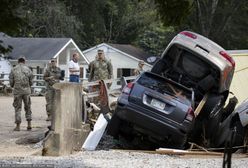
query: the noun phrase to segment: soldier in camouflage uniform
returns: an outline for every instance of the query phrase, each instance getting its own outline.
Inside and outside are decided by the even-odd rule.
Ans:
[[[54,112],[54,101],[55,89],[53,87],[54,84],[59,82],[59,80],[61,76],[61,72],[60,68],[56,66],[56,59],[51,59],[51,63],[50,64],[45,71],[44,75],[44,79],[46,82],[46,94],[45,96],[47,105],[46,103],[47,118],[46,121],[51,121],[52,117],[52,115]]]
[[[25,116],[28,123],[27,130],[31,130],[32,129],[31,124],[32,117],[31,106],[31,101],[30,96],[31,92],[31,88],[33,80],[33,76],[32,72],[25,64],[25,58],[21,56],[18,60],[18,65],[15,66],[11,71],[9,78],[10,85],[13,89],[14,99],[13,105],[15,109],[15,120],[16,126],[14,130],[15,131],[20,131],[21,117],[22,101],[24,102]]]
[[[99,50],[96,52],[98,52],[96,56],[94,61],[90,62],[89,67],[90,74],[89,75],[89,81],[95,81],[100,80],[111,79],[113,73],[112,66],[111,62],[106,59],[103,50]],[[88,113],[88,118],[92,119],[90,120],[91,125],[92,123],[91,121],[97,119],[98,116],[97,113]],[[98,106],[100,102],[100,101],[99,97],[95,97],[91,99],[89,100]],[[89,89],[92,91],[100,90],[98,86],[94,86]],[[112,85],[108,83],[108,87],[110,87]]]
[[[111,79],[113,74],[112,65],[110,61],[106,60],[103,50],[98,50],[98,55],[97,55],[95,60],[90,63],[89,68],[90,70],[89,81],[94,81],[98,80]]]
[[[138,66],[134,71],[133,75],[136,76],[142,73],[143,71],[144,73],[143,65],[144,67],[145,62],[142,60],[140,60],[138,64]]]
[[[55,89],[52,87],[54,84],[59,82],[61,76],[61,72],[60,68],[56,66],[56,59],[51,59],[51,63],[50,64],[45,71],[44,75],[44,79],[46,82],[46,92],[45,96],[47,105],[46,103],[47,118],[46,121],[51,121],[52,115],[53,114],[55,109],[54,108],[54,103]]]

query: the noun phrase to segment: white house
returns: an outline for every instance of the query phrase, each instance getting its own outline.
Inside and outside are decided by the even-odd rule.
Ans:
[[[6,58],[10,61],[13,66],[17,64],[17,60],[21,55],[27,58],[26,64],[32,68],[34,74],[44,74],[44,69],[47,65],[51,58],[57,58],[57,63],[60,68],[65,71],[65,77],[69,77],[68,70],[68,63],[71,57],[74,52],[78,52],[80,56],[80,60],[79,61],[81,69],[81,78],[85,77],[86,73],[86,69],[88,66],[89,61],[86,58],[82,52],[71,38],[20,38],[4,37],[0,37],[0,40],[2,40],[4,45],[7,46],[9,45],[13,47],[12,51],[4,56]]]
[[[9,84],[8,79],[9,81],[9,75],[6,74],[8,74],[12,71],[11,70],[12,67],[9,61],[5,59],[0,56],[0,88],[2,84],[3,85],[7,85]]]
[[[122,76],[132,76],[133,72],[134,69],[137,68],[139,60],[143,60],[145,61],[144,70],[150,70],[152,66],[147,62],[147,58],[152,56],[142,50],[131,45],[121,44],[115,44],[103,43],[83,51],[83,53],[88,61],[90,62],[95,59],[97,52],[98,49],[102,49],[105,53],[105,57],[109,60],[110,60],[113,66],[113,76],[114,78],[118,78]]]

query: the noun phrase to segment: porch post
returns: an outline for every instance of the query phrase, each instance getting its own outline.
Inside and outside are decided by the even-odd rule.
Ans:
[[[70,60],[70,50],[69,47],[66,51],[66,68],[67,66],[66,75],[66,81],[69,81],[69,69],[68,64]]]

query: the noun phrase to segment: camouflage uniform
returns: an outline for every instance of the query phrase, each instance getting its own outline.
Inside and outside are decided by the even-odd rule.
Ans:
[[[89,76],[89,81],[94,81],[98,80],[111,79],[112,77],[113,69],[112,71],[112,66],[111,62],[105,59],[105,58],[102,60],[100,60],[97,58],[89,64],[90,75]],[[98,97],[94,97],[91,101],[97,105],[99,105],[99,99]],[[92,91],[100,90],[98,86],[94,86],[89,89]],[[110,85],[112,84],[108,83],[108,87],[112,86]]]
[[[98,80],[111,79],[112,77],[113,72],[112,67],[112,66],[111,62],[106,60],[107,59],[99,60],[97,59],[90,63],[90,72],[89,81],[94,81]]]
[[[138,67],[134,70],[133,75],[136,76],[142,73],[143,71],[144,73],[144,71],[143,67],[145,63],[144,62],[143,60],[140,60],[138,64]]]
[[[52,87],[54,84],[59,82],[59,79],[61,75],[61,71],[60,68],[56,67],[49,66],[45,71],[44,75],[44,79],[46,82],[46,92],[45,96],[47,104],[46,105],[46,109],[48,117],[49,119],[53,113],[54,109],[54,103],[55,89]]]
[[[136,76],[142,73],[143,72],[144,72],[143,68],[139,67],[135,69],[133,75]]]
[[[20,124],[21,122],[21,117],[22,101],[24,102],[25,116],[27,121],[31,121],[32,120],[31,103],[30,95],[31,93],[31,88],[33,77],[32,71],[25,65],[22,63],[20,63],[14,67],[11,71],[10,75],[9,76],[10,86],[13,87],[14,100],[13,105],[15,109],[15,122],[16,124]]]

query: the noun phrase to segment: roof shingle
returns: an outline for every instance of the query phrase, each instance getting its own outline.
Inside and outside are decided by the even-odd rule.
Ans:
[[[146,52],[145,53],[142,49],[132,46],[134,45],[124,44],[112,44],[108,43],[108,45],[112,46],[112,47],[117,49],[130,55],[135,57],[140,60],[145,60],[143,61],[147,62],[147,58],[152,56],[152,55]]]
[[[27,60],[50,60],[53,56],[59,52],[64,45],[66,45],[71,38],[0,38],[3,41],[5,46],[11,45],[13,48],[12,52],[5,54],[11,59],[16,59],[21,55],[25,56]]]

